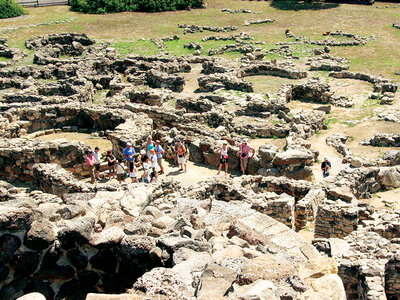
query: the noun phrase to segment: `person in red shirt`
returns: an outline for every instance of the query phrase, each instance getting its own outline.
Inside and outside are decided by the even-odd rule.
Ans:
[[[249,153],[252,152],[251,158],[253,158],[255,154],[255,149],[249,146],[246,140],[242,140],[242,141],[239,147],[239,152],[241,167],[242,173],[244,176],[247,168],[249,156]]]
[[[89,151],[86,161],[88,166],[89,166],[90,170],[91,183],[93,184],[95,183],[96,175],[96,169],[95,164],[97,160],[96,159],[93,154],[94,154],[93,151]]]

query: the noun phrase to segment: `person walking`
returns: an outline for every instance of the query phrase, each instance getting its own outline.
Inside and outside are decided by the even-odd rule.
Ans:
[[[163,157],[164,151],[163,147],[160,145],[160,141],[158,140],[156,140],[155,144],[156,144],[154,149],[157,155],[157,162],[160,168],[160,170],[159,174],[164,174],[164,168],[162,164]]]
[[[108,150],[107,153],[106,158],[108,166],[109,174],[109,180],[111,180],[111,178],[115,178],[116,173],[115,168],[116,159],[112,152],[112,150]]]
[[[180,167],[179,171],[183,171],[185,172],[187,171],[186,154],[186,148],[183,144],[181,140],[182,139],[177,139],[177,148],[178,162]]]
[[[223,145],[221,148],[217,149],[217,153],[221,154],[220,155],[220,162],[218,171],[217,175],[219,175],[223,165],[225,165],[225,175],[228,176],[228,151],[229,149],[225,140],[223,143]]]
[[[101,158],[100,149],[99,147],[95,147],[95,151],[94,151],[93,155],[96,160],[95,165],[95,173],[96,179],[100,180],[100,179],[99,175],[100,171]]]
[[[246,140],[242,140],[241,145],[240,143],[239,150],[240,161],[242,173],[244,176],[247,168],[249,157],[249,153],[252,152],[251,158],[253,158],[255,154],[255,149],[249,146]]]
[[[119,159],[116,168],[117,179],[121,185],[122,181],[125,181],[125,176],[126,172],[122,163],[122,159]]]
[[[134,163],[135,157],[134,159],[135,151],[130,142],[129,141],[126,145],[126,147],[123,152],[123,155],[127,163],[128,173],[133,172],[134,167]]]
[[[95,182],[96,177],[95,175],[96,171],[95,166],[96,160],[93,154],[94,153],[93,151],[89,151],[86,159],[87,165],[88,166],[90,171],[91,183],[94,184]]]
[[[329,159],[325,157],[323,162],[321,164],[321,169],[323,173],[323,176],[324,178],[329,176],[329,172],[331,171],[329,171],[331,168],[331,163],[327,160]]]
[[[150,158],[151,154],[151,149],[152,151],[155,147],[155,145],[153,141],[152,142],[152,138],[150,135],[147,139],[146,146],[146,153],[149,158]]]

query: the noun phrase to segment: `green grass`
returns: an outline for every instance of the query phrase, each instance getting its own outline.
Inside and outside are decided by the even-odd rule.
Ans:
[[[362,105],[360,107],[362,108],[375,107],[380,105],[380,95],[378,99],[369,99],[371,98],[366,99]]]
[[[117,51],[120,56],[123,57],[131,53],[141,55],[155,55],[159,53],[159,51],[157,47],[154,43],[149,40],[139,40],[133,41],[122,40],[118,41],[115,41],[112,45]]]
[[[399,19],[399,10],[391,8],[385,9],[377,9],[373,6],[340,4],[295,2],[291,1],[274,1],[270,2],[260,1],[214,0],[209,0],[206,9],[194,9],[190,11],[180,11],[157,13],[134,13],[130,12],[107,15],[86,15],[70,11],[68,6],[63,6],[28,8],[29,18],[6,19],[2,21],[2,28],[20,28],[15,31],[1,31],[1,36],[7,37],[11,42],[23,42],[26,38],[47,34],[74,31],[85,33],[94,38],[116,42],[118,50],[122,56],[132,51],[139,54],[157,54],[158,50],[150,41],[133,42],[133,45],[121,44],[121,41],[137,41],[141,38],[154,38],[178,34],[184,43],[189,40],[200,41],[203,36],[212,35],[230,35],[245,31],[251,35],[257,40],[266,42],[265,46],[259,45],[255,46],[267,49],[274,48],[277,41],[291,41],[285,38],[284,33],[285,29],[290,29],[297,35],[304,35],[311,39],[324,39],[322,33],[326,31],[342,30],[364,36],[377,35],[377,41],[369,41],[366,46],[348,47],[331,47],[331,54],[335,56],[349,57],[350,61],[350,70],[373,74],[382,74],[384,77],[398,81],[399,76],[392,73],[400,70],[400,57],[398,53],[398,46],[400,42],[400,30],[391,27],[392,23]],[[243,26],[243,22],[251,17],[246,14],[227,14],[220,11],[225,7],[236,9],[244,7],[261,13],[262,15],[276,20],[267,26]],[[183,30],[177,27],[178,23],[221,26],[232,25],[238,26],[238,32],[222,33],[215,33],[201,32],[184,36]],[[169,45],[167,51],[180,55],[187,53],[177,42]],[[302,57],[306,51],[312,50],[313,45],[301,45],[293,51],[293,55]],[[211,48],[217,49],[223,44],[232,43],[232,41],[222,42],[209,41],[203,44],[205,51]],[[222,57],[233,58],[241,57],[239,53],[225,53]],[[60,23],[54,23],[54,21],[74,19],[74,22]],[[49,24],[26,28],[22,27],[34,24]],[[276,59],[277,55],[270,55],[266,59]],[[333,15],[340,16],[340,23],[337,18],[332,18]]]
[[[184,48],[184,44],[188,43],[189,41],[182,40],[180,39],[181,40],[177,40],[169,41],[165,42],[166,46],[166,52],[171,55],[184,56],[192,54],[196,50],[190,50],[186,48]]]

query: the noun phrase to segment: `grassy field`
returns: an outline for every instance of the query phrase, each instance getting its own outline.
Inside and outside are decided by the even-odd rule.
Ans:
[[[9,45],[16,47],[23,48],[24,40],[30,37],[51,33],[68,32],[72,31],[86,33],[91,37],[103,40],[111,40],[122,56],[132,52],[143,54],[158,54],[158,48],[148,40],[144,41],[139,39],[146,38],[153,38],[176,34],[180,36],[182,40],[167,42],[167,51],[171,54],[185,55],[193,51],[183,49],[183,44],[192,41],[200,41],[203,36],[211,35],[215,33],[199,33],[187,35],[182,35],[182,29],[176,27],[178,23],[221,26],[234,25],[240,27],[238,32],[246,31],[258,40],[266,42],[262,48],[267,49],[273,48],[276,42],[285,40],[284,31],[289,28],[296,34],[301,34],[314,39],[322,39],[322,32],[340,30],[366,36],[374,35],[378,38],[364,46],[352,47],[337,47],[332,49],[332,54],[350,58],[350,70],[379,74],[399,82],[400,76],[394,75],[393,71],[400,71],[400,57],[398,53],[398,46],[400,42],[400,30],[392,27],[392,23],[400,19],[400,8],[394,8],[395,4],[387,3],[379,3],[373,6],[339,4],[318,4],[312,5],[288,1],[277,1],[269,2],[261,1],[209,0],[206,9],[158,13],[124,13],[105,15],[85,15],[69,11],[69,7],[65,6],[37,8],[28,8],[29,15],[0,21],[0,34],[9,38]],[[232,14],[222,13],[220,9],[225,8],[235,9],[245,7],[261,13],[256,15],[248,14]],[[275,23],[251,26],[242,26],[246,19],[270,18],[275,19]],[[225,42],[205,42],[204,46],[205,50],[222,46]],[[227,53],[226,56],[232,58],[239,57],[234,53]],[[390,8],[376,8],[376,6],[384,7],[386,4]],[[64,23],[53,23],[56,21],[68,21]],[[42,24],[36,27],[30,25]],[[300,48],[299,54],[303,53]],[[228,35],[233,33],[224,33]]]

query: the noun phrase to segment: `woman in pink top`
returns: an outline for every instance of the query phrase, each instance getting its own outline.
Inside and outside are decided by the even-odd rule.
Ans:
[[[97,161],[93,154],[94,154],[93,151],[89,151],[86,161],[88,166],[90,169],[91,183],[94,184],[95,182],[96,169],[95,164]]]
[[[247,167],[249,155],[250,152],[252,152],[252,154],[251,158],[253,158],[255,154],[255,149],[251,147],[248,145],[246,140],[242,140],[242,141],[239,147],[239,152],[241,167],[242,173],[244,176],[247,168]]]

